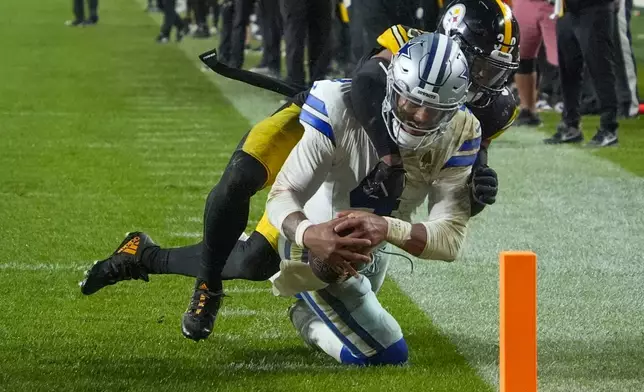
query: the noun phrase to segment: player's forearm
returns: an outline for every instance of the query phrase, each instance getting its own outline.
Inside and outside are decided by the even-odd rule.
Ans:
[[[297,229],[300,224],[301,223],[307,220],[307,219],[304,213],[300,211],[292,213],[285,218],[280,229],[284,235],[290,242],[295,243],[297,242]]]
[[[292,241],[294,233],[288,233],[284,230],[290,229],[295,216],[302,216],[306,219],[303,212],[303,208],[301,204],[294,193],[288,189],[276,183],[269,193],[266,205],[266,211],[269,221],[274,227],[278,228],[283,235]]]
[[[465,225],[462,225],[455,221],[443,220],[437,220],[425,223],[413,224],[395,219],[388,218],[389,226],[387,237],[387,241],[411,254],[420,258],[427,259],[449,261],[454,261],[460,251],[465,235]]]

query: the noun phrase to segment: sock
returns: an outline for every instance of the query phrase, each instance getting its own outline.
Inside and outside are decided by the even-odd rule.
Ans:
[[[174,274],[192,277],[197,277],[200,269],[202,247],[201,243],[193,245],[177,248],[170,248],[150,247],[144,250],[142,254],[142,263],[148,270],[152,274]]]
[[[307,333],[309,340],[319,348],[337,361],[342,363],[341,355],[344,345],[325,323],[320,320],[317,320],[310,323]]]

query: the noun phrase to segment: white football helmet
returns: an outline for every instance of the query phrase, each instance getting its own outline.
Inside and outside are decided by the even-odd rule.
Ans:
[[[382,107],[382,113],[390,135],[400,147],[413,150],[425,148],[435,141],[444,131],[446,126],[466,100],[467,91],[470,84],[468,64],[464,55],[456,42],[447,36],[439,33],[426,33],[412,39],[399,50],[393,57],[387,72],[387,92]]]

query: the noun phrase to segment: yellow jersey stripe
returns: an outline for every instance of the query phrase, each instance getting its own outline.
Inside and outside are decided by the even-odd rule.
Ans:
[[[500,9],[501,9],[504,20],[504,35],[503,44],[504,44],[501,48],[501,52],[509,53],[510,49],[512,33],[512,23],[511,12],[506,4],[501,0],[496,0],[497,4],[498,4]]]
[[[398,29],[402,38],[405,43],[409,41],[409,38],[407,32],[403,26],[399,24],[400,25],[396,25],[396,26]]]

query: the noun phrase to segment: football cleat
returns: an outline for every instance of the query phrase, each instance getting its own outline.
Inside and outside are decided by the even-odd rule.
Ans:
[[[145,249],[153,246],[157,246],[145,233],[139,232],[132,232],[126,234],[125,238],[113,253],[106,259],[95,262],[90,269],[86,271],[84,280],[80,282],[81,292],[85,295],[91,295],[106,286],[115,284],[121,281],[135,279],[140,280],[149,281],[147,268],[141,263],[141,257]]]
[[[311,339],[309,332],[309,327],[313,321],[319,320],[318,316],[311,310],[304,300],[299,299],[289,307],[288,312],[289,318],[291,322],[300,336],[307,345],[312,348],[316,348],[317,347]]]
[[[214,292],[210,290],[205,281],[196,281],[195,290],[188,307],[182,318],[182,332],[185,337],[197,341],[208,338],[212,331],[224,294],[222,290]]]

